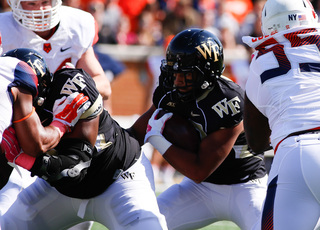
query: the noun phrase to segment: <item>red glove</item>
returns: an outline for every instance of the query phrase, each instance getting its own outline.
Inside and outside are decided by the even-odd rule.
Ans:
[[[73,126],[77,123],[81,115],[90,107],[91,103],[89,100],[88,96],[84,96],[84,94],[82,93],[75,92],[67,97],[65,96],[55,101],[53,109],[53,120],[51,124],[49,125],[52,125],[56,127],[60,130],[60,136],[62,136],[65,132],[69,132]]]
[[[2,152],[4,152],[7,159],[10,163],[13,163],[18,165],[28,170],[32,167],[34,163],[36,158],[26,154],[22,150],[19,145],[19,143],[16,137],[15,131],[11,126],[4,131],[1,144]]]

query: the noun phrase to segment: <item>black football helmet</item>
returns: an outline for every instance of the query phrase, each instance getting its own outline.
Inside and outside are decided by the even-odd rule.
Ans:
[[[221,76],[224,69],[224,61],[222,44],[216,36],[207,30],[199,29],[193,28],[195,29],[187,29],[179,33],[172,39],[167,48],[166,53],[166,59],[162,60],[161,67],[161,75],[159,81],[160,85],[162,83],[166,91],[172,91],[178,89],[179,98],[184,101],[191,100],[202,94],[204,90],[209,89],[214,86],[217,77]],[[174,86],[174,78],[173,74],[178,72],[183,73],[193,72],[192,82],[187,83],[192,86],[192,91],[185,93],[179,93],[179,87]]]
[[[50,72],[44,59],[41,55],[41,54],[36,51],[32,49],[24,48],[19,48],[17,49],[11,50],[3,54],[2,56],[9,56],[14,57],[20,60],[25,62],[33,69],[37,76],[38,80],[38,94],[34,99],[34,103],[35,108],[39,109],[43,105],[51,83],[53,79],[53,75]]]

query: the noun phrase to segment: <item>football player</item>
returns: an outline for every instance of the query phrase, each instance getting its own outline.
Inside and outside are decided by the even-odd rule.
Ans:
[[[65,132],[69,132],[81,115],[87,108],[89,104],[85,103],[89,98],[78,93],[73,94],[55,104],[55,109],[53,114],[54,118],[47,127],[43,127],[33,105],[37,103],[41,103],[47,92],[45,88],[51,84],[52,76],[42,58],[36,53],[30,53],[29,56],[32,61],[36,58],[37,62],[33,62],[34,65],[29,65],[21,60],[11,56],[0,57],[1,65],[1,106],[2,110],[0,118],[1,130],[1,147],[2,153],[1,164],[6,165],[3,155],[12,163],[24,160],[27,169],[33,163],[32,156],[35,157],[43,153],[56,146]],[[25,150],[26,156],[23,158],[17,158],[12,153],[15,149],[15,145],[11,145],[12,136],[17,135],[20,144]],[[5,175],[10,175],[12,168],[5,167],[1,169],[2,187],[7,181]],[[2,211],[4,207],[3,203],[1,202],[0,210]],[[14,125],[15,131],[13,128],[5,129]],[[74,110],[70,107],[74,105]]]
[[[102,68],[95,55],[92,47],[98,40],[98,33],[95,20],[91,14],[82,10],[66,6],[62,6],[62,0],[8,0],[8,3],[12,10],[11,12],[0,13],[0,32],[2,33],[3,51],[5,52],[17,48],[30,48],[39,52],[44,58],[51,72],[54,72],[62,68],[67,62],[71,63],[78,68],[84,69],[95,81],[98,89],[104,100],[105,105],[111,93],[111,86]]]
[[[53,149],[35,159],[30,171],[39,177],[36,181],[22,191],[13,204],[1,218],[1,229],[37,230],[44,229],[64,229],[86,220],[97,221],[111,230],[131,229],[136,230],[147,229],[160,230],[167,229],[165,219],[159,210],[154,189],[154,184],[151,164],[141,150],[139,143],[125,129],[121,128],[118,124],[102,106],[102,99],[92,79],[83,69],[66,68],[58,71],[54,74],[53,81],[48,89],[49,93],[41,105],[37,106],[37,111],[44,124],[50,124],[52,118],[54,105],[63,98],[73,93],[82,93],[89,98],[91,105],[76,124],[71,132],[64,136],[58,145]],[[28,55],[24,56],[16,52],[10,52],[5,55],[14,55],[28,63],[35,63],[28,60]],[[17,160],[22,154],[19,150],[12,154],[17,155]],[[21,162],[20,166],[24,166]]]
[[[275,151],[275,154],[269,175],[267,196],[264,206],[262,220],[262,229],[291,230],[306,229],[304,230],[319,229],[316,225],[320,214],[320,185],[318,179],[320,171],[320,158],[319,154],[320,142],[320,109],[319,102],[320,98],[319,83],[320,72],[319,61],[320,28],[317,15],[309,0],[268,0],[264,6],[261,17],[263,37],[256,38],[247,36],[243,37],[243,41],[255,50],[250,67],[250,71],[246,87],[245,112],[244,123],[248,141],[254,151],[262,151],[271,144]]]
[[[228,220],[233,222],[243,229],[252,229],[258,222],[266,192],[267,175],[262,153],[256,153],[251,151],[246,142],[243,125],[243,114],[244,92],[241,87],[222,75],[224,69],[223,56],[223,48],[218,38],[209,31],[194,28],[185,30],[176,35],[169,44],[166,51],[166,59],[162,61],[159,84],[153,95],[153,106],[134,123],[133,127],[136,135],[140,142],[147,141],[153,145],[173,167],[185,176],[181,183],[173,185],[158,196],[158,202],[161,213],[165,215],[169,229],[197,229],[221,220]],[[165,139],[162,133],[166,120],[170,118],[174,112],[190,120],[198,130],[201,137],[201,141],[198,151],[193,151],[181,148]],[[169,111],[157,120],[157,116],[160,110]]]
[[[32,1],[28,0],[7,0],[13,12],[0,13],[0,31],[3,35],[3,46],[4,52],[17,48],[29,48],[34,49],[40,53],[45,59],[50,71],[54,72],[60,69],[68,63],[71,63],[78,68],[84,69],[94,80],[99,91],[103,98],[104,106],[109,109],[111,104],[108,99],[111,94],[111,88],[110,83],[94,53],[93,46],[98,40],[98,29],[93,16],[89,13],[72,7],[62,6],[62,0],[36,0]],[[15,180],[15,184],[22,184],[24,183],[18,175],[25,172],[22,168],[20,173],[14,170],[11,180]],[[23,178],[27,180],[27,174]],[[32,181],[31,177],[27,181]]]

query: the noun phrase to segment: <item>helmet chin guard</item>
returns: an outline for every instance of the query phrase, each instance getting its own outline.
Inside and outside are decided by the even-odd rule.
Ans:
[[[52,6],[50,9],[42,10],[24,10],[21,5],[21,2],[26,1],[38,1],[36,0],[7,0],[8,3],[12,10],[14,19],[20,24],[24,27],[30,30],[38,32],[47,31],[55,27],[60,21],[60,8],[62,4],[62,0],[52,0]]]
[[[265,4],[262,13],[261,17],[262,25],[262,31],[264,35],[271,35],[284,30],[301,26],[316,26],[318,23],[318,17],[314,10],[312,5],[309,0],[268,0]]]

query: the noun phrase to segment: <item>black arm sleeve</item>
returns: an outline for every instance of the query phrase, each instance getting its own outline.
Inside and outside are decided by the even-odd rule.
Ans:
[[[38,157],[30,171],[32,176],[36,176],[35,175],[44,179],[53,185],[56,183],[68,183],[69,185],[75,183],[79,183],[84,177],[86,175],[87,169],[90,165],[91,161],[93,155],[96,150],[89,142],[84,141],[80,139],[63,139],[55,149],[48,152]]]

